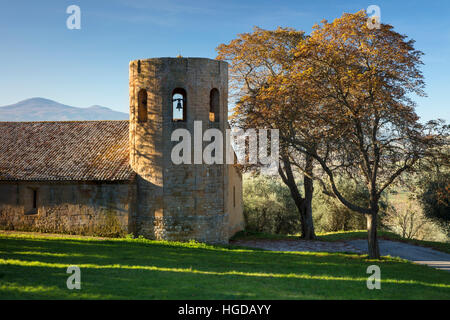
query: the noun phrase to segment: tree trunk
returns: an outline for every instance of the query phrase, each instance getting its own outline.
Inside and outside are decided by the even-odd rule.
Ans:
[[[312,216],[312,210],[311,201],[307,202],[309,201],[305,198],[301,209],[302,236],[302,238],[306,240],[312,240],[316,238],[314,228]]]
[[[368,254],[370,259],[378,259],[380,258],[380,254],[378,241],[377,234],[377,214],[378,214],[377,210],[375,210],[370,214],[366,214],[367,223],[368,237]]]
[[[303,205],[303,212],[304,218],[302,222],[302,238],[309,240],[315,239],[315,234],[313,221],[312,214],[312,206],[313,190],[314,192],[313,185],[313,180],[311,179],[313,172],[313,158],[307,154],[306,161],[305,172],[310,176],[308,177],[305,173],[304,178],[304,187],[305,197]]]
[[[302,198],[300,193],[297,187],[290,163],[287,157],[283,157],[284,172],[280,166],[279,169],[279,173],[283,181],[288,187],[290,191],[292,197],[300,215],[301,227],[301,237],[304,239],[310,240],[315,238],[315,235],[312,217],[312,191],[313,193],[312,181],[310,181],[310,186],[309,184],[307,189],[305,184],[305,198]]]

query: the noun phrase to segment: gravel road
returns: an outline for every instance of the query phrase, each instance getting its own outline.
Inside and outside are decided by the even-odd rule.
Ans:
[[[439,269],[450,271],[450,254],[445,253],[428,248],[400,242],[387,240],[379,240],[380,250],[380,254],[384,256],[388,255],[403,258],[419,264],[424,264]],[[367,252],[367,240],[349,240],[351,241],[346,241],[348,244],[361,250]]]

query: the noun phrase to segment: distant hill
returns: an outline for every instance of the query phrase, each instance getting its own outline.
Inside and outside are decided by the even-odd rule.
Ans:
[[[0,107],[0,121],[60,121],[83,120],[128,120],[130,116],[126,113],[115,111],[106,107],[95,105],[85,108],[75,107],[62,104],[55,101],[43,98],[31,98],[11,105]]]

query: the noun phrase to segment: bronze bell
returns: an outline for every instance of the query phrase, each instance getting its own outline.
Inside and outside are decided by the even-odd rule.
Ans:
[[[182,108],[181,99],[177,99],[178,101],[176,109],[181,110]]]

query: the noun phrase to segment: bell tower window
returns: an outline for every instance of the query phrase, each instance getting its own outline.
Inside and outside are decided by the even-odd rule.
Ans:
[[[138,94],[138,122],[147,122],[147,92],[145,89],[141,89]]]
[[[173,90],[172,97],[172,110],[173,114],[172,119],[174,122],[181,121],[186,121],[187,110],[186,107],[186,92],[184,89],[180,88],[175,88],[177,89]]]
[[[214,88],[210,91],[210,101],[209,120],[212,122],[219,122],[220,118],[219,119],[220,113],[220,95],[218,89]]]

